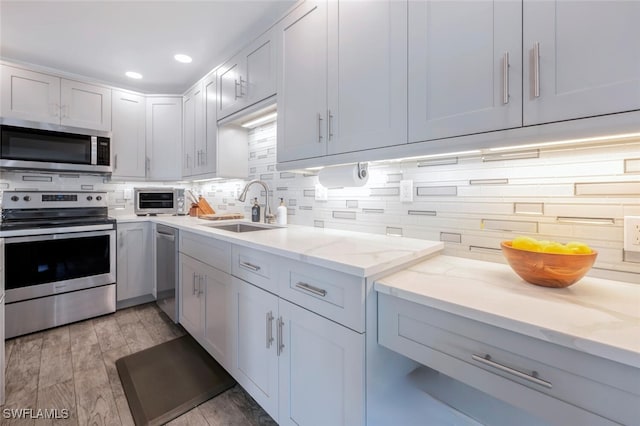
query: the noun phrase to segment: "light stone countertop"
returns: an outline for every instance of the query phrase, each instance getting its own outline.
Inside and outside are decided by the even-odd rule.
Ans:
[[[140,217],[132,216],[115,216],[119,223],[150,221],[207,236],[250,248],[261,250],[277,255],[361,277],[369,277],[426,257],[443,249],[443,242],[330,229],[295,225],[288,225],[283,228],[252,232],[238,233],[207,227],[212,224],[227,224],[241,222],[248,223],[252,222],[233,220],[215,221],[205,220],[187,216],[158,216]]]
[[[625,364],[640,368],[640,285],[589,277],[585,277],[573,285],[563,289],[546,288],[526,283],[507,265],[442,255],[439,255],[376,281],[375,288],[378,292],[394,296],[508,330]]]

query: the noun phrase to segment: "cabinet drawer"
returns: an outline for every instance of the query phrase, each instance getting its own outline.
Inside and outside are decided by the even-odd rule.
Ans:
[[[365,325],[364,316],[364,300],[365,286],[364,279],[332,270],[291,260],[286,260],[279,283],[279,293],[281,297],[352,329],[358,332],[364,332]]]
[[[232,251],[232,275],[237,277],[273,293],[277,293],[277,274],[281,258],[261,251],[238,246],[233,246]]]
[[[208,265],[228,273],[230,272],[231,252],[231,244],[211,238],[187,232],[181,231],[179,241],[179,251]]]
[[[379,294],[378,331],[379,343],[421,363],[554,423],[563,424],[610,424],[609,420],[630,425],[640,416],[640,370],[570,349],[471,320],[391,296]]]

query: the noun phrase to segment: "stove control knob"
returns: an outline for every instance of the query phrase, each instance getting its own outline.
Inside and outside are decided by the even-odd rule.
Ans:
[[[15,196],[11,196],[11,201],[15,202],[19,201],[19,197],[14,195]]]
[[[87,201],[92,201],[93,199],[93,197],[89,195],[89,196],[86,197]]]
[[[102,196],[97,196],[96,199],[97,201],[101,201],[102,200]]]
[[[25,202],[29,202],[31,199],[31,197],[29,196],[24,196],[23,199]]]

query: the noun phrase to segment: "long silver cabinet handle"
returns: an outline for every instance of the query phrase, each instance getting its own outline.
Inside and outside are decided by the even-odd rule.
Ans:
[[[540,42],[535,42],[533,48],[533,75],[534,79],[533,83],[534,97],[540,97]]]
[[[319,288],[303,282],[299,282],[294,286],[310,293],[323,297],[326,297],[327,293],[327,291],[323,289]]]
[[[147,172],[150,171],[150,165],[151,159],[148,157],[146,157],[145,160],[145,169]]]
[[[505,52],[503,58],[503,104],[508,104],[509,100],[509,66],[510,68],[509,59],[509,52]]]
[[[193,288],[192,295],[196,295],[196,274],[194,271],[193,276]]]
[[[536,384],[543,387],[551,389],[552,387],[552,383],[538,378],[538,374],[535,370],[530,374],[524,373],[520,371],[506,366],[496,362],[492,360],[490,354],[483,355],[472,354],[472,359],[476,361],[499,370]]]
[[[235,80],[234,81],[234,100],[238,100],[237,99],[242,96],[240,95],[242,94],[238,95],[238,87],[240,86],[241,89],[241,83],[239,83],[237,79]]]
[[[273,333],[273,319],[274,319],[272,311],[269,311],[266,315],[266,348],[269,349],[274,340]]]
[[[333,115],[329,109],[327,114],[328,116],[328,140],[331,141],[333,136]]]
[[[260,266],[254,265],[248,262],[240,262],[240,266],[251,270],[255,272],[259,271],[261,268]]]
[[[277,354],[279,357],[282,353],[285,347],[283,340],[283,330],[284,322],[280,316],[277,321],[277,335],[278,339],[277,346]]]
[[[242,76],[239,77],[240,81],[240,97],[244,97],[246,94],[243,90],[244,83],[246,83],[246,80],[243,79]]]
[[[318,143],[322,143],[322,138],[323,140],[322,133],[322,123],[323,119],[321,114],[319,112],[317,116],[318,126]]]
[[[118,167],[118,154],[115,154],[114,157],[114,169],[115,171]]]
[[[203,286],[203,281],[204,281],[206,285],[206,277],[200,275],[198,281],[198,297],[199,297],[204,293]]]

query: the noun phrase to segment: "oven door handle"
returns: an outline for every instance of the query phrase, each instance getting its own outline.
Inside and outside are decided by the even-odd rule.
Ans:
[[[66,232],[62,230],[67,228],[55,228],[58,233],[53,233],[41,235],[12,236],[3,235],[5,238],[5,243],[10,244],[26,242],[44,241],[53,240],[74,239],[98,236],[111,236],[115,237],[115,231],[112,227],[110,230],[105,230],[82,232]],[[33,231],[38,232],[37,228],[32,230],[26,230],[14,231],[16,232],[20,232],[24,235],[24,231]]]

